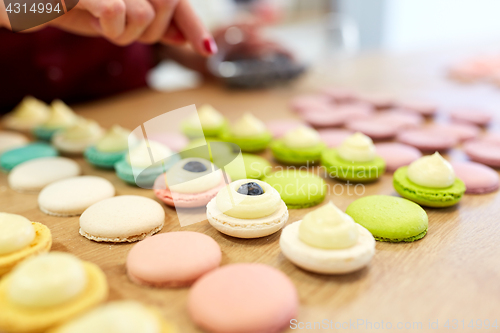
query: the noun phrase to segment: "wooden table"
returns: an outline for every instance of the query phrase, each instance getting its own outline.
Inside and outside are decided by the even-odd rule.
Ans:
[[[258,262],[270,265],[286,273],[297,286],[301,304],[298,318],[299,322],[333,321],[332,326],[354,329],[353,323],[358,323],[357,332],[369,331],[378,327],[413,327],[408,331],[428,331],[430,322],[441,331],[448,331],[454,325],[464,332],[473,331],[468,326],[473,319],[475,328],[478,320],[500,321],[500,192],[484,195],[466,195],[457,207],[442,209],[426,209],[429,216],[429,228],[427,236],[419,241],[407,244],[394,244],[377,242],[375,256],[369,267],[355,273],[341,276],[326,276],[309,273],[296,267],[282,256],[278,243],[280,233],[259,239],[245,240],[228,237],[217,232],[206,221],[183,228],[179,226],[174,209],[165,207],[166,223],[162,232],[185,230],[201,232],[213,237],[221,246],[223,254],[222,265],[240,262]],[[299,93],[309,92],[325,84],[336,84],[368,90],[392,93],[398,96],[424,96],[445,104],[469,91],[486,90],[491,105],[500,95],[491,87],[458,87],[441,78],[443,60],[454,57],[430,55],[388,57],[377,55],[370,55],[330,62],[329,66],[320,67],[290,87],[258,91],[238,91],[226,90],[210,82],[197,89],[172,93],[163,93],[145,90],[130,93],[76,107],[77,111],[83,116],[95,119],[105,128],[117,123],[132,129],[157,115],[186,105],[208,103],[212,104],[232,120],[248,110],[264,120],[294,117],[287,108],[289,98]],[[110,300],[133,299],[160,307],[165,317],[178,324],[182,332],[199,332],[188,317],[186,303],[189,288],[173,289],[156,289],[141,287],[130,282],[125,273],[125,258],[133,244],[112,244],[91,242],[78,234],[79,217],[63,218],[47,216],[37,208],[37,194],[20,194],[7,187],[7,175],[0,174],[0,211],[21,214],[32,220],[44,223],[51,229],[54,240],[52,250],[70,252],[82,259],[97,263],[106,273],[110,288]],[[156,199],[152,191],[127,186],[112,172],[96,170],[78,158],[84,173],[103,177],[114,183],[118,195],[134,194]],[[364,195],[381,194],[395,195],[390,174],[385,174],[381,180],[365,187]],[[327,200],[331,200],[343,210],[357,198],[352,193],[339,195],[329,193]],[[312,209],[290,210],[290,223],[300,219]],[[337,181],[326,180],[332,190]]]

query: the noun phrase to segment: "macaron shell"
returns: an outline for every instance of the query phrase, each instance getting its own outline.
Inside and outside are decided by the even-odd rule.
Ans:
[[[338,154],[337,149],[331,148],[333,149],[328,149],[323,152],[321,160],[321,164],[326,170],[329,177],[342,180],[363,183],[375,181],[383,175],[386,167],[385,162],[380,156],[376,156],[372,161],[364,162],[352,162],[342,159]]]
[[[59,155],[56,149],[50,145],[45,143],[36,142],[17,148],[4,152],[0,157],[0,167],[7,171],[11,170],[18,165],[24,162],[38,158],[45,157],[53,157]]]
[[[8,295],[8,290],[10,274],[3,277],[0,281],[0,315],[0,331],[13,332],[43,332],[60,324],[76,316],[85,312],[106,300],[108,296],[108,286],[106,276],[98,266],[89,262],[82,263],[87,274],[87,285],[85,290],[74,298],[61,305],[38,309],[29,309],[12,304]]]
[[[63,179],[50,184],[43,188],[38,197],[38,203],[41,210],[48,215],[59,216],[73,216],[81,214],[90,206],[100,201],[115,196],[115,190],[112,184],[107,180],[103,178],[94,176],[81,176]]]
[[[375,145],[377,154],[385,161],[386,165],[386,171],[392,172],[403,166],[408,165],[422,156],[422,153],[417,149],[411,146],[399,143],[377,143]]]
[[[84,153],[85,159],[91,164],[97,167],[107,169],[113,169],[115,164],[116,163],[125,158],[125,157],[129,150],[118,152],[113,152],[111,153],[98,151],[94,146],[87,148]]]
[[[451,164],[457,177],[465,183],[466,189],[465,193],[472,194],[481,194],[493,192],[499,188],[500,182],[500,177],[496,171],[485,165],[473,162],[452,162]]]
[[[349,215],[358,223],[370,231],[376,240],[392,242],[404,242],[413,241],[422,238],[427,230],[428,226],[428,220],[427,213],[418,205],[406,199],[391,196],[381,195],[374,195],[358,199],[352,203],[347,207],[346,212]]]
[[[165,212],[162,206],[154,200],[145,197],[132,195],[123,195],[100,201],[89,207],[80,217],[80,234],[89,239],[100,242],[133,242],[141,240],[159,231],[163,228],[165,217]]]
[[[322,151],[326,148],[326,145],[322,142],[313,147],[301,149],[295,149],[287,147],[282,140],[276,140],[270,143],[270,147],[275,158],[277,160],[282,163],[294,165],[301,165],[314,162],[320,160]]]
[[[492,119],[492,115],[490,113],[478,110],[469,110],[465,109],[463,110],[458,110],[450,112],[450,118],[459,122],[463,122],[483,126],[487,125]]]
[[[285,227],[282,232],[280,238],[280,247],[284,256],[297,266],[309,271],[321,274],[346,274],[361,269],[369,263],[375,253],[375,240],[371,233],[367,229],[357,223],[358,237],[357,243],[353,246],[345,249],[338,249],[332,250],[316,248],[308,245],[301,241],[299,237],[299,229],[301,221],[297,221]]]
[[[35,232],[35,238],[28,247],[25,248],[10,254],[0,256],[0,277],[11,270],[20,262],[32,256],[47,252],[49,251],[52,245],[52,236],[49,228],[42,224],[37,222],[32,222]]]
[[[210,237],[200,233],[188,231],[179,231],[159,234],[149,237],[135,245],[130,251],[127,257],[126,265],[128,274],[133,282],[143,285],[148,285],[158,287],[178,287],[191,285],[192,283],[203,275],[219,266],[221,261],[221,250],[218,244]]]
[[[1,154],[6,151],[26,145],[29,141],[27,137],[22,134],[14,132],[8,131],[0,131],[0,154]]]
[[[274,333],[279,332],[289,326],[290,320],[296,316],[298,308],[298,297],[295,287],[288,277],[278,270],[267,265],[252,263],[228,265],[210,272],[197,281],[191,288],[188,299],[188,310],[191,317],[196,324],[207,331],[217,333]]]
[[[464,141],[476,138],[480,134],[480,129],[474,125],[468,124],[462,123],[464,124],[456,123],[450,123],[446,124],[434,124],[426,128],[426,129],[448,135],[457,137],[459,141]]]
[[[429,102],[414,100],[409,100],[407,101],[402,101],[398,103],[397,102],[397,107],[408,111],[417,113],[423,116],[431,116],[437,113],[437,106],[434,104]]]
[[[299,120],[296,120],[285,119],[281,120],[277,120],[269,121],[265,124],[268,129],[272,134],[274,138],[279,138],[286,134],[289,131],[301,126],[307,126],[307,124]]]
[[[500,144],[486,140],[479,139],[467,142],[464,144],[463,148],[465,152],[469,157],[473,161],[487,165],[496,168],[500,168]]]
[[[330,148],[334,148],[338,146],[348,137],[354,133],[354,132],[349,130],[343,129],[323,129],[318,131],[319,134],[323,142],[325,142],[328,147]]]
[[[181,150],[189,143],[189,139],[184,135],[180,133],[164,132],[166,133],[148,134],[148,139],[154,141],[161,143],[165,145],[172,150],[177,152]]]
[[[25,162],[15,167],[8,176],[8,182],[10,187],[15,190],[22,191],[38,191],[53,182],[67,178],[78,176],[81,172],[80,166],[74,161],[70,159],[62,157],[45,157]]]
[[[227,185],[223,176],[221,177],[220,182],[218,186],[207,191],[198,193],[185,193],[171,192],[170,188],[165,188],[166,184],[165,174],[162,174],[156,179],[154,187],[154,192],[157,197],[166,204],[173,207],[182,207],[186,208],[201,207],[206,205],[210,200],[216,196],[219,191]],[[227,175],[228,183],[232,182]]]
[[[402,143],[412,146],[423,151],[435,152],[436,151],[445,151],[453,147],[458,144],[458,136],[451,136],[447,134],[423,129],[417,129],[415,130],[410,130],[402,132],[397,136],[397,140]]]
[[[390,139],[396,136],[398,132],[399,128],[391,123],[380,121],[375,120],[355,120],[351,121],[346,124],[346,128],[352,131],[356,132],[360,132],[368,136],[374,140],[381,140]]]

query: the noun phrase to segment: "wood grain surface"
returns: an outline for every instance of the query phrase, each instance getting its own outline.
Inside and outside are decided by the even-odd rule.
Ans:
[[[463,332],[477,331],[481,320],[485,328],[485,320],[500,322],[500,192],[484,195],[466,195],[458,206],[445,209],[426,209],[429,216],[429,231],[424,239],[410,244],[394,244],[377,242],[375,255],[370,265],[358,272],[341,276],[325,276],[306,272],[296,267],[282,256],[278,243],[280,232],[260,239],[244,240],[222,235],[210,226],[207,221],[181,228],[173,209],[165,206],[166,222],[162,232],[189,230],[204,233],[212,237],[220,244],[223,254],[222,265],[241,262],[256,262],[268,264],[286,273],[297,287],[300,299],[299,322],[328,321],[330,327],[344,328],[338,331],[379,331],[390,326],[399,331],[450,331],[454,327]],[[471,102],[498,108],[499,92],[490,87],[458,86],[443,79],[444,66],[455,54],[444,55],[381,56],[375,54],[328,62],[312,69],[310,73],[292,86],[268,90],[246,91],[228,90],[210,82],[197,89],[170,93],[155,92],[146,89],[75,107],[79,114],[96,120],[105,128],[117,123],[132,129],[157,115],[186,105],[210,103],[232,120],[248,110],[264,120],[296,117],[288,110],[287,103],[292,96],[313,91],[327,84],[337,84],[369,91],[389,93],[399,97],[427,98],[449,106],[469,93]],[[99,265],[105,271],[110,287],[110,300],[133,299],[159,307],[166,318],[177,324],[182,332],[201,332],[191,321],[185,309],[189,288],[171,289],[156,289],[137,286],[130,282],[125,273],[125,258],[133,244],[112,244],[91,242],[78,234],[79,218],[48,217],[37,208],[37,194],[21,194],[8,188],[6,174],[0,174],[0,211],[21,214],[34,221],[43,223],[51,229],[54,241],[52,250],[66,251]],[[134,194],[156,199],[152,191],[128,186],[118,179],[113,172],[94,169],[81,158],[76,158],[86,175],[97,175],[110,180],[116,188],[117,195]],[[327,180],[330,190],[327,198],[343,209],[360,196],[333,180]],[[390,174],[385,174],[379,182],[364,186],[362,195],[382,194],[395,195]],[[312,209],[290,210],[290,222],[299,220]],[[453,158],[464,158],[457,149],[449,155]],[[316,328],[307,331],[334,331]]]

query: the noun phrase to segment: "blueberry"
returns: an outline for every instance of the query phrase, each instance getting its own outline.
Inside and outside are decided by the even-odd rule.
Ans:
[[[190,161],[183,166],[183,169],[192,172],[198,172],[196,173],[207,171],[207,167],[202,163],[197,161]]]
[[[252,195],[250,196],[257,195],[262,195],[264,192],[261,186],[254,182],[251,182],[241,185],[237,191],[238,193],[246,195]]]

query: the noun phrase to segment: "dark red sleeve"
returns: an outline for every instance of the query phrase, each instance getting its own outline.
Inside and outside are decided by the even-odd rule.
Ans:
[[[102,38],[83,37],[75,35],[53,28],[47,28],[33,33],[13,33],[5,29],[0,29],[0,110],[8,111],[26,95],[31,95],[48,102],[58,97],[68,103],[79,102],[106,96],[146,85],[145,77],[147,72],[152,66],[152,47],[136,43],[126,47],[121,47],[114,45]]]

